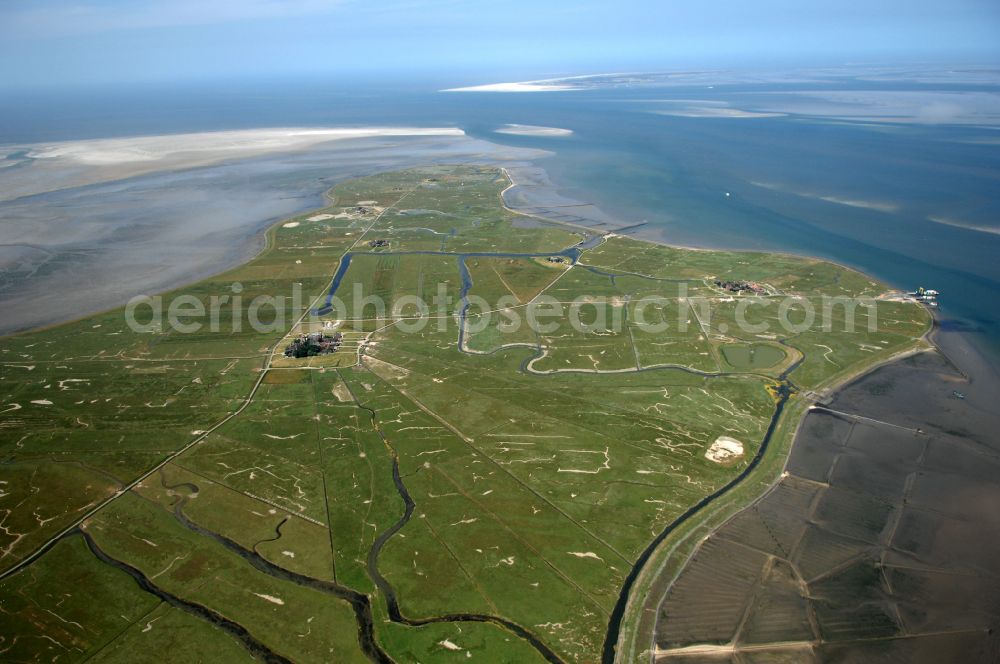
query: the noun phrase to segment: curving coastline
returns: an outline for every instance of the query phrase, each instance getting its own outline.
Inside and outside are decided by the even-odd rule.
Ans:
[[[749,467],[737,478],[712,495],[706,498],[667,527],[658,539],[661,543],[668,535],[693,517],[700,511],[736,487],[760,462],[779,424],[783,412],[794,387],[787,379],[787,375],[799,364],[797,362],[782,373],[781,378],[786,381],[780,395],[780,403],[768,427],[765,439]],[[434,622],[458,622],[462,621],[493,622],[530,641],[535,637],[514,623],[492,616],[469,614],[457,614],[425,619],[407,619],[400,611],[391,587],[386,580],[382,578],[383,585],[375,582],[387,597],[391,597],[390,606],[390,613],[395,612],[394,621],[412,625],[427,624]],[[376,544],[369,553],[369,569],[373,579],[381,577],[376,566],[379,551],[392,535],[405,525],[413,510],[413,504],[399,474],[398,461],[394,459],[393,475],[396,486],[407,508],[400,520],[388,531],[382,534]],[[642,566],[655,547],[650,545],[633,569],[619,598],[619,604],[622,608],[617,620],[613,617],[605,645],[606,652],[610,643],[615,643],[611,638],[611,631],[619,630],[630,590],[641,571]],[[545,646],[539,642],[539,645],[532,643],[540,653],[550,661],[560,661],[553,653],[551,657],[543,650]],[[337,273],[342,277],[350,260],[350,255],[346,254]],[[363,634],[364,630],[363,617],[359,617],[359,631]],[[378,426],[372,411],[373,426],[378,432]],[[183,515],[178,510],[178,519],[184,519]],[[369,656],[378,657],[377,653],[373,651]],[[464,265],[464,259],[459,257],[460,265]],[[364,408],[364,406],[354,398],[359,407]],[[213,536],[206,531],[202,535]],[[300,581],[305,581],[309,577],[304,577]],[[370,605],[368,620],[370,624]],[[495,255],[493,254],[476,254],[480,255]],[[232,542],[236,547],[241,546]],[[335,287],[330,290],[332,294]],[[243,551],[250,551],[244,548]]]
[[[635,588],[641,576],[659,573],[647,567],[654,562],[661,570],[677,546],[689,537],[685,534],[666,552],[662,550],[669,538],[684,527],[697,528],[699,517],[705,520],[718,519],[718,514],[705,514],[730,493],[748,480],[764,459],[781,425],[784,430],[779,433],[788,449],[783,450],[782,471],[785,466],[797,433],[808,411],[800,404],[791,415],[785,412],[795,387],[787,378],[803,359],[799,358],[781,374],[779,401],[760,446],[748,465],[738,476],[709,496],[702,499],[665,527],[643,551],[628,574],[612,613],[601,655],[602,664],[631,661],[639,647],[633,640],[639,625],[642,616],[635,616],[646,599],[645,594]],[[611,233],[632,231],[635,225],[607,228],[606,219],[601,216],[591,220],[582,217],[579,222],[567,222],[551,214],[552,210],[544,207],[532,207],[527,211],[508,204],[506,195],[518,185],[507,169],[503,169],[511,184],[500,193],[501,203],[509,210],[541,219],[554,224],[567,226],[590,232]],[[813,397],[829,400],[857,381],[884,366],[895,364],[914,354],[929,349],[911,349],[888,359],[842,376],[835,376]],[[938,350],[935,341],[939,327],[938,318],[934,317],[923,337],[930,349]],[[695,251],[710,251],[700,247],[681,247],[645,237],[635,237],[645,242]],[[778,481],[776,477],[754,492],[758,497],[769,490]],[[522,362],[522,371],[528,370],[537,355]],[[738,513],[742,507],[723,506],[722,510],[728,513]],[[857,269],[826,259],[822,259],[848,270]],[[689,552],[683,559],[687,561],[694,552]],[[783,252],[765,252],[781,255]]]

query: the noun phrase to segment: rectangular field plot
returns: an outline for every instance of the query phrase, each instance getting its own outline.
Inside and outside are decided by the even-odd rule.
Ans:
[[[428,309],[427,315],[449,315],[458,308],[460,287],[458,260],[452,256],[426,255],[365,255],[355,254],[334,296],[343,304],[334,308],[328,317],[342,319],[387,319],[394,316],[394,305],[396,317],[420,316],[420,310],[413,303],[416,299],[425,303]]]
[[[467,316],[464,339],[464,349],[476,353],[491,353],[503,347],[520,346],[538,347],[538,336],[523,319],[515,308],[508,308],[501,311],[495,311],[488,314]]]
[[[531,369],[539,373],[547,373],[555,371],[579,371],[596,372],[634,370],[637,364],[630,337],[626,334],[600,333],[581,333],[571,330],[561,331],[557,333],[540,335],[539,342],[543,351],[543,355],[531,363]]]
[[[305,587],[265,573],[215,540],[186,527],[168,510],[133,494],[127,495],[90,523],[88,530],[104,552],[115,559],[127,561],[166,592],[206,607],[240,624],[271,649],[298,660],[328,657],[337,661],[367,662],[358,648],[356,624],[348,603],[320,589]],[[272,629],[275,623],[285,625],[285,630]],[[299,635],[311,633],[313,638],[305,639]]]
[[[22,574],[0,581],[0,591],[4,596],[3,636],[4,640],[4,659],[8,661],[50,661],[60,659],[75,661],[89,658],[113,641],[123,628],[140,619],[158,605],[158,600],[142,591],[128,575],[101,562],[90,552],[82,536],[76,535],[58,542],[40,563],[33,574]]]
[[[665,604],[667,611],[658,616],[658,627],[655,637],[658,648],[677,648],[695,644],[724,644],[733,640],[758,582],[765,570],[766,556],[732,543],[709,539],[697,552],[683,575],[669,592]],[[685,610],[675,612],[672,607],[683,606]]]
[[[695,327],[683,332],[671,329],[660,332],[651,332],[635,326],[630,326],[630,332],[640,368],[660,366],[681,366],[705,372],[716,372],[720,370],[713,347],[706,339],[700,328]]]
[[[510,258],[493,258],[472,256],[464,259],[472,282],[470,294],[485,299],[490,305],[496,305],[504,296],[511,296],[506,300],[513,304],[524,304],[532,300],[566,272],[568,265],[560,263],[551,263],[544,259]]]

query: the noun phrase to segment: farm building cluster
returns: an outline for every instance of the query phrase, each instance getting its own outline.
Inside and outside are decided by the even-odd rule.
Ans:
[[[762,295],[767,293],[767,289],[755,282],[751,282],[739,280],[715,280],[714,285],[730,292],[740,294],[746,292],[752,293],[758,295]]]
[[[285,357],[302,358],[333,353],[340,347],[344,336],[340,333],[326,334],[320,331],[308,334],[301,334],[288,345],[284,352]]]

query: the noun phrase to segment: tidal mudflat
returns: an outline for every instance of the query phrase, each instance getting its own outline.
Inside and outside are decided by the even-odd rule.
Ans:
[[[214,275],[245,262],[262,248],[263,231],[276,220],[323,204],[323,192],[342,179],[434,161],[496,163],[512,163],[542,155],[543,151],[501,146],[442,131],[441,135],[403,135],[346,139],[317,143],[314,134],[308,150],[274,147],[267,136],[242,151],[256,156],[238,159],[222,147],[190,153],[193,138],[187,134],[179,152],[169,152],[165,136],[148,146],[150,139],[83,142],[64,157],[29,158],[23,150],[17,164],[0,171],[0,188],[27,186],[38,193],[0,201],[0,305],[4,312],[0,335],[70,320],[125,303],[131,296],[155,293]],[[101,181],[74,187],[81,171]],[[98,160],[101,164],[77,163],[73,159]],[[147,160],[140,158],[155,147],[158,151]],[[131,171],[143,174],[123,179]]]
[[[1000,443],[997,439],[997,379],[989,367],[960,336],[951,333],[938,342],[949,353],[925,352],[873,372],[810,411],[799,430],[782,479],[765,495],[736,515],[704,541],[668,589],[658,609],[653,653],[655,661],[781,661],[894,662],[995,661],[1000,648],[996,629],[1000,622],[1000,583],[995,564],[1000,552],[1000,482]]]

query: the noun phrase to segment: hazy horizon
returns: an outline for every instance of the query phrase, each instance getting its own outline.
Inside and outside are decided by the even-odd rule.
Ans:
[[[580,74],[696,68],[787,68],[858,63],[997,63],[1000,59],[1000,6],[981,0],[962,0],[945,5],[927,0],[872,3],[824,0],[806,5],[788,0],[770,0],[750,6],[730,0],[669,5],[632,0],[608,5],[596,2],[532,4],[519,0],[502,4],[445,0],[398,0],[373,7],[353,0],[312,0],[290,3],[273,0],[144,1],[99,0],[12,1],[0,6],[0,85],[8,90],[36,87],[83,87],[126,83],[334,77],[452,79],[455,84],[475,83],[491,77],[540,78]]]

